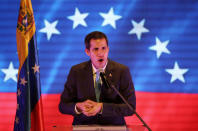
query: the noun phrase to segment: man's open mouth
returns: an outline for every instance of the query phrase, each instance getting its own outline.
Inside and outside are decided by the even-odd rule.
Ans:
[[[100,59],[97,61],[102,62],[104,61],[104,59]]]

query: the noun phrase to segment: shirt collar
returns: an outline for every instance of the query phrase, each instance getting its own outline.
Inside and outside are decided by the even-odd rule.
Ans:
[[[93,64],[92,65],[93,74],[95,74],[96,73],[98,69],[97,70]],[[108,61],[107,61],[105,65],[102,69],[104,70],[102,71],[105,71]]]

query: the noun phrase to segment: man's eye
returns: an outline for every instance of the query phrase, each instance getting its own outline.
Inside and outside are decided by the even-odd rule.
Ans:
[[[97,51],[98,49],[99,48],[94,48],[94,51]]]

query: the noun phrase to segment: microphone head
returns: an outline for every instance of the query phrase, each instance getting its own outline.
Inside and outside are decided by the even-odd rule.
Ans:
[[[103,69],[101,67],[100,69],[98,69],[99,74],[100,72],[100,76],[105,78],[105,74]]]
[[[101,68],[96,71],[99,72],[100,75],[104,75],[104,70]]]

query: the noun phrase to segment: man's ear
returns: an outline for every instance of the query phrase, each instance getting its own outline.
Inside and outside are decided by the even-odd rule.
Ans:
[[[108,53],[109,51],[109,46],[107,46],[108,48]]]
[[[89,49],[85,49],[85,53],[89,56],[90,56],[90,53]]]

